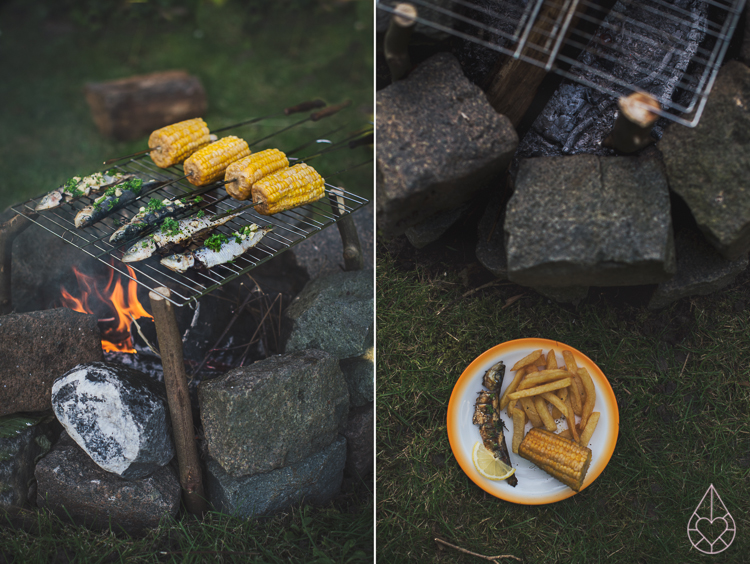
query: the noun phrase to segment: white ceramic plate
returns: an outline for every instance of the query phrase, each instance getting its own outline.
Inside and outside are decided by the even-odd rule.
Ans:
[[[515,503],[533,505],[553,503],[576,495],[574,491],[528,461],[511,452],[511,464],[516,470],[518,485],[514,488],[505,481],[497,482],[486,479],[477,472],[472,461],[472,450],[475,443],[481,440],[478,426],[471,423],[477,394],[482,388],[482,378],[490,367],[502,360],[507,367],[502,390],[510,384],[514,375],[509,369],[519,360],[536,350],[543,349],[545,356],[549,349],[554,349],[560,366],[565,364],[562,355],[562,350],[568,350],[573,354],[578,366],[587,368],[596,389],[596,399],[594,410],[600,412],[600,420],[588,446],[592,451],[592,461],[584,482],[583,489],[589,486],[602,472],[613,454],[619,431],[619,414],[615,397],[609,382],[597,365],[581,352],[560,342],[536,338],[529,338],[505,342],[490,349],[475,359],[465,370],[454,387],[449,404],[447,420],[449,439],[454,455],[462,469],[480,488],[501,499]],[[513,426],[512,421],[503,409],[501,416],[509,432],[506,439],[510,452]],[[567,428],[565,421],[558,421],[558,431]],[[531,423],[526,423],[526,432],[531,428]]]

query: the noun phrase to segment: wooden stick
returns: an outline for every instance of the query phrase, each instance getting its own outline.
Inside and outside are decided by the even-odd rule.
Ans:
[[[169,289],[160,286],[149,293],[157,334],[164,372],[164,379],[172,424],[184,502],[187,509],[191,514],[200,515],[209,509],[204,493],[201,470],[195,438],[190,400],[183,358],[183,348],[172,304],[167,299],[170,295]]]
[[[12,249],[13,243],[16,237],[32,223],[26,216],[21,215],[17,215],[0,226],[0,315],[5,315],[13,312],[12,299],[11,276],[12,260]],[[37,214],[32,214],[31,217],[36,217]]]
[[[608,137],[603,141],[602,145],[626,154],[635,152],[655,142],[650,133],[659,116],[654,110],[659,111],[661,107],[658,101],[650,95],[642,92],[636,92],[626,97],[621,97],[618,101],[619,112],[613,128]]]
[[[351,215],[347,215],[338,220],[337,225],[342,240],[345,271],[362,270],[364,267],[364,258],[355,223]],[[345,211],[345,206],[342,194],[338,188],[331,188],[329,194],[329,199],[333,213],[337,216],[342,216]]]
[[[511,558],[522,562],[522,559],[516,556],[507,554],[495,556],[488,556],[473,552],[467,550],[460,547],[447,542],[439,538],[434,538],[435,542],[449,547],[459,551],[460,552],[493,562],[499,559],[504,558]]]
[[[404,77],[411,70],[411,63],[408,51],[408,46],[411,35],[416,22],[417,10],[412,4],[402,3],[397,5],[384,39],[384,53],[391,75],[391,81],[394,82]]]

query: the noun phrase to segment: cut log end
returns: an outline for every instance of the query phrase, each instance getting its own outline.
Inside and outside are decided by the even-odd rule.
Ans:
[[[395,24],[403,28],[415,26],[416,21],[417,11],[414,5],[407,3],[401,3],[396,6],[394,10],[393,21]]]
[[[149,292],[149,296],[150,300],[159,301],[167,299],[171,296],[170,290],[165,287],[158,287],[153,290]]]
[[[659,102],[652,96],[648,94],[640,92],[636,92],[626,97],[621,97],[618,101],[618,105],[622,113],[628,119],[636,124],[640,127],[645,128],[653,125],[659,117],[657,112],[661,110]]]

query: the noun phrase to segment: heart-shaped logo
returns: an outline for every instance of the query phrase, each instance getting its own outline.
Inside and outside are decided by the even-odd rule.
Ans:
[[[734,541],[735,529],[735,522],[715,489],[711,484],[693,513],[689,521],[687,530],[690,541],[697,550],[707,554],[716,554],[726,549]]]

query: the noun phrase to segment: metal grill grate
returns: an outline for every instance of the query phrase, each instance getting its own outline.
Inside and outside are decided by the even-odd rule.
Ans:
[[[150,197],[162,199],[185,196],[197,188],[182,180],[144,195],[132,204],[107,218],[85,229],[76,228],[73,221],[78,211],[94,200],[82,198],[55,209],[34,213],[36,205],[44,195],[37,197],[10,208],[16,213],[27,217],[36,224],[150,290],[163,286],[171,288],[171,296],[166,298],[177,306],[182,306],[203,296],[332,225],[347,215],[368,204],[368,200],[326,183],[326,199],[291,210],[268,216],[260,215],[250,208],[237,218],[218,228],[217,232],[229,234],[253,222],[261,226],[272,225],[273,229],[257,245],[232,263],[215,267],[207,272],[190,270],[183,275],[165,268],[159,262],[159,257],[151,257],[145,261],[126,264],[120,260],[133,241],[115,246],[109,243],[110,236],[117,228],[116,222],[126,223]],[[138,175],[145,181],[153,179],[171,181],[184,175],[176,166],[166,170],[158,168],[148,159],[134,159],[110,168]],[[248,204],[228,197],[223,187],[204,194],[201,206],[208,213],[225,213]]]
[[[654,96],[662,105],[662,116],[687,126],[696,126],[746,0],[621,0],[614,3],[594,0],[498,0],[494,2],[458,0],[411,0],[418,12],[417,22],[557,73],[578,82],[617,97],[637,91],[644,91]],[[394,13],[395,0],[377,0],[378,9]],[[572,57],[565,53],[571,49],[577,54]]]

